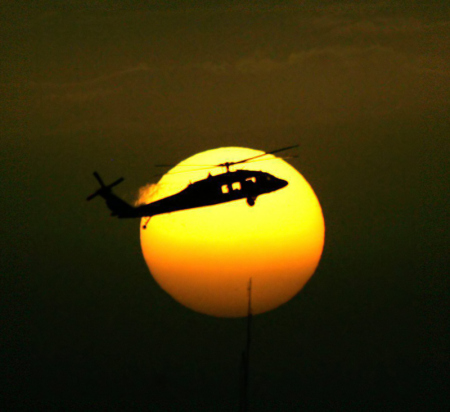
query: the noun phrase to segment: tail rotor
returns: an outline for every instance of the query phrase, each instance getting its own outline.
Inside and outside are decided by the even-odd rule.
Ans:
[[[92,173],[99,183],[101,187],[95,192],[89,196],[88,196],[86,200],[89,201],[96,197],[97,196],[101,196],[103,197],[111,193],[113,187],[121,183],[124,179],[123,177],[118,179],[112,183],[108,185],[105,185],[99,174],[96,172]]]

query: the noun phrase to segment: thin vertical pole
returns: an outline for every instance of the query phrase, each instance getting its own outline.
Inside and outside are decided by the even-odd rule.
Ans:
[[[240,412],[247,412],[249,404],[248,399],[249,377],[250,346],[251,342],[251,323],[252,319],[251,304],[251,296],[252,280],[250,277],[248,288],[248,302],[247,325],[247,335],[246,346],[244,351],[242,355],[242,368],[243,376],[241,392],[241,397]]]

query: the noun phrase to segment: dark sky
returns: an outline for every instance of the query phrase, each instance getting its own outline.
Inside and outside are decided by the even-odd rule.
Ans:
[[[101,201],[84,202],[97,185],[91,174],[97,169],[107,181],[126,176],[116,193],[133,202],[140,186],[155,181],[156,163],[175,163],[202,150],[233,145],[268,150],[299,143],[298,158],[290,161],[312,185],[322,205],[327,229],[323,258],[315,275],[297,297],[277,310],[254,318],[250,384],[251,411],[345,410],[448,410],[449,335],[448,330],[448,170],[450,122],[450,18],[447,2],[274,1],[270,2],[221,1],[221,7],[198,1],[135,2],[135,7],[126,6],[127,2],[75,1],[15,1],[5,1],[0,8],[0,179],[2,216],[0,276],[1,304],[1,400],[14,410],[66,410],[237,411],[240,355],[245,343],[245,319],[217,319],[189,311],[173,300],[153,281],[140,252],[138,221],[113,221]]]

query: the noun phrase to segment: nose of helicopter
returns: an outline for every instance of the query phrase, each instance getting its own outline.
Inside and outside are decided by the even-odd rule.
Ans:
[[[280,189],[288,185],[288,182],[285,180],[277,178],[276,185],[277,183],[277,189]]]

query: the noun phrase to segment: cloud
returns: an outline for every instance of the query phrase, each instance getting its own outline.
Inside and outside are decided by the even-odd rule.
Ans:
[[[253,55],[239,60],[235,63],[234,68],[237,72],[242,73],[269,73],[278,70],[282,69],[286,64],[286,62],[279,61],[266,57],[257,55]]]
[[[154,71],[155,69],[150,68],[146,63],[141,63],[136,66],[128,68],[107,74],[77,82],[62,82],[64,83],[46,82],[38,83],[34,82],[30,82],[31,85],[38,85],[42,87],[59,88],[64,88],[76,86],[90,86],[110,82],[113,80],[119,79],[123,77],[131,74]]]
[[[417,111],[427,102],[436,106],[446,99],[450,69],[445,42],[449,35],[450,23],[442,20],[384,12],[381,4],[363,13],[354,5],[334,10],[310,4],[312,9],[304,13],[292,6],[278,7],[278,13],[252,12],[227,12],[226,18],[219,12],[183,20],[170,16],[164,20],[149,14],[109,15],[107,24],[99,25],[96,15],[86,15],[83,35],[64,38],[81,49],[67,57],[66,42],[53,43],[53,33],[66,33],[61,28],[63,20],[54,23],[57,28],[41,36],[50,51],[33,63],[28,71],[9,71],[8,78],[15,81],[3,86],[8,88],[5,94],[16,106],[62,125],[62,118],[72,127],[106,127],[154,130],[201,130],[208,134],[231,127],[237,129],[270,123],[273,113],[282,123],[294,122],[315,117],[326,119],[357,115],[357,110],[376,113],[398,107]],[[15,119],[19,112],[4,98],[3,108]],[[96,37],[99,32],[115,34],[101,39]],[[30,48],[29,61],[34,58]]]
[[[422,31],[426,28],[424,23],[416,19],[411,18],[407,19],[396,20],[385,18],[382,19],[378,18],[373,18],[375,19],[357,21],[348,23],[334,29],[333,33],[337,35],[351,36],[358,35],[393,35],[401,33],[410,33]]]
[[[63,89],[59,93],[54,91],[46,94],[45,97],[46,100],[56,103],[61,102],[84,103],[102,98],[106,98],[118,93],[120,91],[117,89],[103,89],[99,88],[92,90],[80,90],[72,87],[72,90]]]
[[[300,68],[319,68],[328,69],[332,66],[337,65],[348,68],[358,63],[380,60],[390,61],[403,65],[407,62],[408,57],[392,48],[375,45],[368,46],[339,46],[312,48],[307,50],[291,52],[286,59],[274,59],[258,53],[239,59],[231,63],[217,63],[207,62],[193,67],[217,74],[229,75],[238,73],[243,74],[265,74],[269,73],[280,72],[284,70]]]
[[[311,70],[317,70],[317,74],[335,69],[347,71],[363,68],[366,72],[381,67],[392,72],[429,73],[447,77],[450,73],[450,66],[442,56],[438,53],[423,54],[414,50],[402,50],[396,47],[389,47],[378,44],[352,45],[346,46],[340,44],[332,46],[316,47],[305,50],[293,51],[285,59],[277,59],[266,56],[259,52],[236,60],[232,62],[213,62],[209,61],[202,64],[193,65],[195,68],[218,75],[234,75],[238,74],[255,75],[281,74],[286,71]]]
[[[319,48],[309,50],[301,52],[297,52],[291,53],[286,62],[288,66],[298,66],[298,67],[327,65],[334,64],[341,64],[350,67],[357,62],[379,60],[394,60],[398,63],[407,60],[401,53],[390,47],[385,47],[377,45],[370,45],[368,46],[339,46]]]
[[[138,65],[120,70],[114,72],[80,81],[56,82],[46,82],[29,81],[4,83],[0,83],[0,88],[7,89],[15,89],[24,92],[35,92],[40,94],[42,99],[53,102],[62,102],[64,101],[78,103],[82,103],[91,101],[116,95],[123,91],[123,87],[120,84],[122,80],[144,73],[156,73],[158,69],[150,68],[145,62]]]

